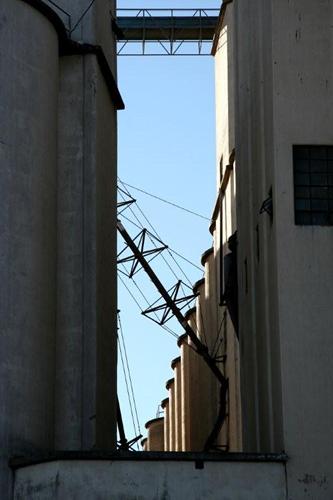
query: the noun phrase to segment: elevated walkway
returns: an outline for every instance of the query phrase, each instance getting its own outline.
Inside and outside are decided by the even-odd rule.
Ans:
[[[219,9],[117,9],[117,19],[115,23],[118,42],[118,55],[209,55],[218,19]]]

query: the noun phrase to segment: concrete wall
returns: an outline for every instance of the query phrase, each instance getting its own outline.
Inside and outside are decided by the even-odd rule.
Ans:
[[[332,378],[331,297],[333,292],[332,271],[332,228],[321,226],[295,226],[294,221],[293,172],[292,148],[293,144],[310,145],[329,145],[333,143],[332,126],[332,39],[331,32],[333,5],[332,0],[321,0],[317,2],[295,0],[243,1],[234,3],[235,14],[236,106],[236,149],[238,169],[237,184],[237,209],[239,233],[239,265],[242,270],[239,277],[241,319],[240,331],[242,366],[244,436],[246,449],[275,450],[285,449],[290,458],[287,468],[289,499],[326,499],[332,497],[332,432],[333,402],[329,382]],[[273,195],[273,218],[258,212],[271,187]]]
[[[44,449],[53,445],[53,389],[55,362],[54,352],[56,325],[56,237],[57,110],[58,96],[58,39],[54,28],[48,20],[33,8],[18,0],[3,0],[1,5],[0,54],[1,83],[0,88],[0,156],[1,160],[0,205],[0,414],[0,498],[7,499],[11,491],[7,461],[11,454],[30,451],[34,448]]]
[[[259,214],[262,203],[267,197],[274,180],[273,163],[272,83],[271,10],[271,2],[244,2],[234,5],[235,19],[235,48],[236,82],[235,86],[236,124],[236,150],[238,170],[237,182],[238,252],[238,274],[240,322],[239,331],[241,356],[242,400],[245,450],[279,450],[283,448],[282,435],[279,338],[276,279],[277,275],[276,258],[276,226],[271,224],[270,217],[266,214]]]
[[[333,42],[332,38],[333,4],[331,0],[321,0],[317,2],[293,0],[292,2],[272,2],[273,103],[274,153],[274,200],[276,231],[277,279],[281,356],[284,444],[292,459],[288,467],[288,477],[291,499],[307,498],[326,499],[333,496],[333,433],[332,429],[333,409],[333,397],[330,385],[333,375],[332,359],[333,351],[332,329],[333,263],[333,228],[316,226],[294,226],[292,144],[333,145],[333,73]]]
[[[236,211],[236,183],[238,160],[238,155],[230,173],[229,169],[235,146],[235,108],[234,104],[235,84],[234,41],[235,24],[233,3],[226,6],[214,52],[215,66],[216,124],[216,161],[217,199],[211,228],[214,240],[214,254],[210,264],[211,272],[205,271],[211,276],[209,280],[210,292],[210,307],[215,307],[214,315],[216,316],[214,328],[215,335],[220,332],[219,339],[214,351],[225,360],[221,365],[229,382],[228,401],[228,416],[219,438],[219,444],[230,451],[240,451],[242,447],[242,440],[239,359],[239,342],[227,307],[223,305],[224,271],[224,258],[230,251],[228,247],[228,239],[234,234],[238,227],[238,221]]]
[[[114,446],[114,437],[109,437],[115,427],[115,408],[113,403],[116,392],[116,380],[114,370],[116,365],[115,326],[117,296],[115,286],[116,222],[116,169],[109,166],[116,164],[116,122],[115,111],[94,55],[63,57],[61,61],[61,74],[59,118],[58,221],[58,320],[57,353],[56,420],[56,448],[61,449],[73,449],[90,448],[99,442],[102,447]]]
[[[38,450],[98,448],[114,449],[116,440],[116,204],[116,109],[95,54],[59,57],[58,37],[51,16],[36,3],[19,0],[3,0],[1,8],[0,43],[1,94],[0,105],[1,208],[0,221],[0,354],[0,498],[11,498],[11,474],[7,465],[8,457]],[[115,74],[114,38],[108,23],[109,8],[114,8],[113,2],[100,0],[93,9],[94,28],[86,40],[84,31],[79,41],[102,44]],[[86,2],[68,1],[63,3],[67,11],[86,8]]]
[[[196,468],[195,462],[181,460],[165,461],[114,461],[107,460],[103,461],[58,461],[27,467],[16,471],[14,500],[49,500],[61,498],[72,500],[80,498],[118,500],[122,499],[167,500],[181,500],[188,498],[195,500],[227,500],[231,498],[239,500],[286,500],[286,492],[284,464],[278,463],[209,462],[202,463],[203,468]]]

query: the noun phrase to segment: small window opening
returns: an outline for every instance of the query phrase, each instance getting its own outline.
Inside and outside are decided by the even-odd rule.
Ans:
[[[255,232],[256,230],[256,250],[257,262],[261,261],[260,260],[260,237],[259,230],[259,226],[257,223],[256,227]]]
[[[333,146],[293,146],[294,193],[295,225],[333,225]]]

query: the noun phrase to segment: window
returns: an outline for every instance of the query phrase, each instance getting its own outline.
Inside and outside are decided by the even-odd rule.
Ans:
[[[221,185],[223,178],[223,154],[220,159],[219,166],[219,181]]]
[[[294,182],[295,220],[295,225],[333,225],[333,146],[293,146]]]

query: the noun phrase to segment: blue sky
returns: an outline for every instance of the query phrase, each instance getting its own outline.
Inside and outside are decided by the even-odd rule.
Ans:
[[[195,211],[209,218],[215,201],[215,121],[214,98],[214,63],[212,57],[118,57],[118,73],[119,87],[127,108],[119,114],[119,158],[118,169],[120,180]],[[140,314],[139,309],[122,283],[119,283],[119,302],[120,314],[136,399],[141,431],[145,435],[144,423],[155,416],[160,401],[167,396],[165,383],[172,375],[170,361],[179,354],[176,339],[150,320]],[[208,222],[153,199],[133,189],[127,188],[137,200],[140,208],[166,244],[199,266],[201,254],[213,244],[208,229]],[[190,2],[182,1],[172,5],[167,1],[146,1],[143,6],[142,2],[119,0],[118,7],[160,7],[219,7],[220,1]],[[120,401],[128,439],[133,437],[134,433],[122,370],[122,365],[119,358],[118,369],[118,383]],[[159,256],[152,264],[161,281],[169,288],[178,280]],[[141,270],[136,277],[136,283],[150,303],[159,297],[149,280]],[[177,258],[178,263],[192,284],[202,277],[202,272]],[[145,304],[143,296],[128,278],[123,277],[124,282],[132,291],[141,305]],[[134,207],[134,214],[126,210],[123,214],[138,225],[135,215],[143,222],[142,214]],[[130,222],[123,218],[124,224],[133,237],[140,231]],[[186,280],[178,266],[165,254],[175,273],[180,279]],[[169,323],[178,335],[183,333],[178,323]],[[124,246],[120,240],[120,249]]]

